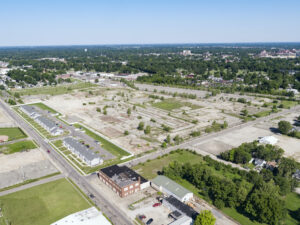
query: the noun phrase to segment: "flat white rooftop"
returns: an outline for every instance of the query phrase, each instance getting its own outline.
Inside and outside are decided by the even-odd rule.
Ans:
[[[98,211],[95,207],[91,207],[91,208],[81,211],[75,213],[65,217],[51,224],[52,225],[101,225],[111,225],[111,223],[104,217],[102,213]]]

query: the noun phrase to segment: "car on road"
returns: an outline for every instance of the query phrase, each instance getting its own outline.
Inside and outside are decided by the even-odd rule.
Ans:
[[[161,205],[161,203],[157,203],[153,204],[153,207],[157,207]]]
[[[150,225],[153,221],[153,219],[151,217],[146,223],[146,225]]]
[[[47,150],[47,153],[50,153],[50,150]]]
[[[141,220],[145,219],[147,217],[144,215],[140,215],[139,218]]]
[[[94,198],[96,197],[92,194],[90,194],[89,196],[90,198]]]

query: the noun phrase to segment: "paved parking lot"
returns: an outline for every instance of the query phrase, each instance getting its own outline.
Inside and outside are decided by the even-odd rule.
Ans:
[[[168,224],[174,220],[168,218],[170,211],[166,207],[162,205],[157,207],[153,207],[152,205],[157,202],[156,195],[157,191],[150,187],[143,190],[132,195],[130,195],[124,198],[121,198],[114,192],[102,182],[99,180],[97,176],[90,176],[91,184],[111,201],[111,203],[115,205],[125,213],[133,220],[138,216],[142,214],[146,216],[145,223],[148,219],[153,218],[153,225],[164,225]],[[129,209],[129,205],[133,205],[135,209]]]

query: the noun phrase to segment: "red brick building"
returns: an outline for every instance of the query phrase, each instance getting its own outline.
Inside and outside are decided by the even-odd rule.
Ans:
[[[99,179],[103,182],[108,186],[121,197],[125,197],[134,193],[144,188],[149,186],[149,181],[144,178],[126,166],[119,167],[118,165],[114,165],[109,167],[101,169],[99,172]]]

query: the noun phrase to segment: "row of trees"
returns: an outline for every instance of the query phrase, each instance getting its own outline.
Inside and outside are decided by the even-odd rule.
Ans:
[[[268,161],[274,161],[272,160],[278,161],[282,156],[284,152],[285,151],[277,146],[269,145],[270,144],[265,145],[261,145],[256,141],[253,142],[249,143],[244,143],[238,147],[225,152],[222,152],[220,155],[221,158],[227,161],[229,161],[240,164],[245,164],[249,162],[252,157],[262,159]]]

